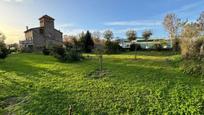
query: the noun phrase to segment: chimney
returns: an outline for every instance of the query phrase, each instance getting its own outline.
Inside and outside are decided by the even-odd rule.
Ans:
[[[30,27],[26,26],[26,30],[30,29],[28,28]]]

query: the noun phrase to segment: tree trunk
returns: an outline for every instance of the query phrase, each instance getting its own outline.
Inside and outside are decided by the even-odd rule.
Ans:
[[[136,44],[135,45],[135,61],[137,58],[137,51],[136,53],[137,49]]]
[[[100,69],[101,73],[103,69],[103,55],[101,53],[99,56]]]
[[[203,57],[204,55],[204,42],[200,48],[200,56]]]

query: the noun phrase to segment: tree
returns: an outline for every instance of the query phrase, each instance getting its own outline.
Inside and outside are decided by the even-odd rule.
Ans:
[[[128,30],[126,33],[126,35],[129,41],[136,40],[136,31],[132,30]]]
[[[0,59],[5,59],[7,56],[9,52],[7,48],[5,43],[4,42],[4,41],[6,38],[4,34],[0,33]]]
[[[201,31],[204,31],[204,10],[200,15],[200,17],[198,19],[198,23],[200,27]]]
[[[114,36],[112,31],[110,30],[106,30],[104,33],[104,38],[108,40],[109,42],[112,38],[113,39]]]
[[[0,42],[4,42],[4,41],[6,38],[4,34],[2,33],[0,33]]]
[[[81,36],[81,40],[83,51],[84,49],[84,52],[88,53],[92,52],[92,50],[94,47],[94,43],[90,32],[88,31],[87,30],[86,34]]]
[[[181,22],[181,20],[175,15],[177,14],[171,13],[169,14],[167,14],[164,19],[163,24],[166,30],[169,34],[169,35],[171,42],[172,47],[173,45],[173,39],[176,39],[178,37],[178,33]]]
[[[96,31],[92,33],[92,37],[97,40],[99,40],[101,37],[101,33],[98,31]]]
[[[153,33],[149,30],[145,30],[142,35],[146,41],[148,40]]]
[[[198,54],[196,50],[194,49],[196,49],[195,45],[194,45],[197,39],[200,35],[200,28],[199,28],[197,23],[188,23],[185,25],[184,26],[182,30],[181,37],[181,53],[184,58],[193,58],[197,57],[196,55]]]
[[[80,43],[76,36],[71,36],[65,35],[64,37],[64,41],[63,42],[67,49],[73,49],[78,50],[80,47]]]

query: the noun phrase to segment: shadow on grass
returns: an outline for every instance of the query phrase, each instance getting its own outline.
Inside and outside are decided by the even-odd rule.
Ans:
[[[148,56],[169,56],[178,55],[179,53],[180,52],[170,51],[137,51],[136,53],[137,55]],[[134,55],[135,53],[136,52],[132,52],[128,53],[126,53],[124,54]]]

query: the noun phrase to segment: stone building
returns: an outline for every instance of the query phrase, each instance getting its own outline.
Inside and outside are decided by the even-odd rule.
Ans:
[[[20,41],[20,48],[23,50],[40,51],[42,51],[43,48],[47,48],[49,49],[56,46],[62,46],[63,44],[63,33],[56,29],[55,28],[54,23],[54,19],[51,17],[47,15],[45,15],[40,18],[39,19],[40,23],[40,27],[34,28],[30,28],[30,30],[27,26],[27,30],[23,33],[25,33],[25,38],[27,38],[23,41]]]

